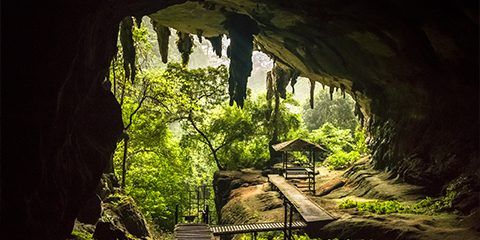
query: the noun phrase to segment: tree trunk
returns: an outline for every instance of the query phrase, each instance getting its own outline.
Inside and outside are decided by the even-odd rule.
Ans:
[[[206,134],[201,131],[196,125],[191,113],[190,113],[188,117],[189,122],[190,122],[196,131],[203,137],[207,144],[207,145],[212,153],[214,160],[215,161],[217,166],[219,169],[220,170],[225,170],[225,168],[221,165],[216,153],[218,149],[216,150],[211,142],[206,135]]]

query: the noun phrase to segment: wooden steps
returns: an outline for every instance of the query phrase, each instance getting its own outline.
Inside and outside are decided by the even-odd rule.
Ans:
[[[307,224],[322,223],[327,223],[335,219],[322,208],[315,203],[306,196],[297,188],[288,183],[284,177],[277,175],[271,174],[273,175],[268,175],[269,182],[273,184],[281,193],[295,208]]]
[[[195,223],[181,223],[176,225],[174,231],[175,239],[182,240],[189,240],[193,239],[204,240],[210,240],[214,239],[214,238],[213,234],[210,228],[207,224]]]
[[[271,222],[269,223],[259,223],[249,224],[227,225],[211,226],[210,228],[215,236],[222,235],[226,235],[244,233],[256,232],[277,231],[284,229],[284,222]],[[293,221],[291,229],[301,229],[307,227],[307,224],[303,221]],[[287,226],[288,228],[288,223]]]

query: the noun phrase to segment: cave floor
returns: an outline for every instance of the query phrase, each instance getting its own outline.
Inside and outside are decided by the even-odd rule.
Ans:
[[[337,219],[322,228],[322,238],[357,239],[480,239],[480,233],[476,225],[480,218],[480,213],[474,213],[469,216],[463,216],[453,213],[443,213],[431,215],[421,214],[378,214],[366,212],[361,212],[353,208],[349,209],[340,209],[339,204],[347,199],[358,201],[395,200],[408,205],[425,197],[422,193],[423,188],[403,183],[383,172],[378,172],[369,168],[367,164],[361,163],[358,168],[341,171],[330,170],[322,166],[316,167],[319,172],[317,179],[317,195],[313,197],[311,193],[304,192]],[[266,182],[258,182],[254,184],[245,184],[231,192],[229,201],[222,211],[225,223],[279,222],[283,221],[283,207],[279,194],[271,190]],[[333,185],[341,185],[322,196],[317,196]],[[336,184],[343,181],[345,184]],[[291,183],[295,185],[295,180]]]
[[[342,171],[330,170],[323,166],[316,167],[320,174],[317,177],[317,192],[321,193],[325,186],[329,187],[340,181],[345,182],[344,185],[323,196],[311,196],[317,203],[334,216],[337,220],[325,226],[323,231],[330,237],[348,238],[383,239],[480,239],[480,233],[475,228],[479,218],[479,213],[475,213],[469,216],[462,216],[452,213],[443,213],[431,215],[421,214],[402,214],[398,213],[388,214],[378,214],[367,212],[360,212],[354,208],[346,209],[340,209],[339,204],[347,199],[356,201],[395,200],[405,204],[411,204],[425,197],[423,188],[401,182],[387,173],[374,170],[368,165],[368,159],[362,159],[355,167]]]

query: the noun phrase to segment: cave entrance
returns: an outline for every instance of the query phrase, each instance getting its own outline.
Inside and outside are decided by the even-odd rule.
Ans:
[[[133,197],[160,229],[172,229],[176,223],[206,221],[215,224],[225,203],[223,198],[230,190],[224,188],[214,174],[217,170],[242,172],[246,169],[256,169],[257,173],[241,173],[240,179],[250,174],[260,178],[262,170],[277,171],[275,164],[281,164],[277,151],[272,151],[272,145],[293,137],[301,137],[325,146],[329,150],[316,157],[328,160],[325,165],[312,165],[313,169],[321,166],[323,174],[331,169],[343,169],[349,166],[362,155],[367,154],[366,148],[361,150],[356,145],[365,146],[364,138],[358,139],[358,134],[363,134],[353,98],[344,90],[319,84],[301,76],[281,63],[276,63],[271,57],[258,49],[251,51],[251,71],[246,88],[246,95],[238,103],[236,92],[232,94],[232,70],[230,50],[231,40],[224,35],[213,37],[204,37],[199,33],[194,35],[163,26],[145,16],[142,20],[131,18],[124,19],[121,24],[118,43],[118,52],[112,61],[105,83],[114,95],[121,107],[124,125],[123,141],[118,144],[111,170],[121,176],[122,188]],[[290,155],[296,163],[308,162],[308,153],[296,152]],[[207,196],[203,188],[213,182],[212,194]]]
[[[7,20],[2,22],[2,53],[8,61],[2,61],[2,111],[2,133],[12,138],[2,142],[2,149],[15,157],[2,163],[2,214],[12,228],[19,238],[64,239],[71,231],[75,219],[83,207],[100,205],[95,189],[114,151],[123,127],[141,134],[141,139],[132,135],[126,153],[145,161],[124,166],[137,176],[143,176],[125,183],[126,192],[133,192],[161,214],[147,214],[153,219],[173,213],[163,197],[175,194],[186,182],[178,176],[190,175],[201,176],[210,169],[208,164],[199,164],[200,171],[191,171],[190,163],[201,159],[196,157],[185,162],[182,154],[188,153],[193,140],[201,141],[192,125],[190,141],[182,140],[172,129],[183,127],[178,124],[165,124],[165,119],[173,118],[180,107],[191,106],[183,112],[186,121],[209,120],[221,114],[198,114],[196,106],[210,102],[176,94],[171,88],[178,87],[183,91],[197,91],[202,84],[190,84],[186,81],[166,82],[168,76],[193,76],[200,82],[221,82],[226,69],[211,68],[220,78],[205,78],[209,71],[184,71],[180,65],[172,66],[168,73],[150,71],[137,67],[148,62],[138,62],[142,47],[135,48],[140,42],[149,43],[141,32],[132,30],[134,24],[139,25],[138,17],[145,14],[156,15],[154,25],[160,40],[161,63],[166,53],[168,26],[180,30],[181,62],[190,55],[192,34],[205,36],[220,47],[218,35],[229,34],[233,49],[230,53],[233,74],[227,99],[248,109],[246,80],[251,73],[251,50],[255,48],[273,58],[284,74],[276,74],[274,87],[282,91],[299,71],[302,76],[351,94],[371,134],[372,164],[349,175],[361,186],[367,181],[378,187],[356,191],[356,195],[380,197],[385,199],[418,200],[410,195],[411,186],[394,188],[377,185],[378,176],[396,183],[412,183],[423,187],[436,198],[421,202],[464,214],[478,211],[479,174],[478,55],[478,1],[443,1],[415,3],[411,1],[177,1],[107,1],[96,1],[41,2],[12,1],[1,12],[24,13],[21,18],[2,13]],[[460,236],[457,231],[430,230],[432,226],[420,226],[421,232],[410,226],[407,233],[390,227],[404,221],[388,221],[392,216],[387,216],[389,239],[432,232]],[[261,180],[245,170],[239,179],[233,172],[230,176],[219,175],[215,180],[225,183],[225,189],[243,185],[242,191]],[[405,210],[404,205],[388,202],[383,205],[350,201],[341,206],[382,211],[386,209]],[[238,125],[217,121],[214,131],[221,137],[245,128],[250,123],[239,121]],[[230,163],[235,164],[245,149],[252,153],[262,153],[269,158],[270,152],[240,144],[231,149],[237,151]],[[122,53],[110,64],[115,51],[120,21]],[[266,117],[264,113],[275,107],[272,100],[272,108],[267,104],[262,111],[252,112],[260,124]],[[269,203],[268,210],[278,205],[272,192],[259,197]],[[130,186],[150,187],[154,181],[161,191],[144,191]],[[195,153],[207,152],[212,149],[206,143],[195,149]],[[244,116],[232,110],[223,115],[242,120]],[[125,119],[111,91],[123,101]],[[153,88],[163,93],[155,96],[141,97]],[[248,137],[246,143],[270,141],[268,137],[258,139]],[[362,231],[371,233],[358,238],[379,238],[376,231]],[[158,102],[147,111],[138,105]],[[347,238],[351,237],[348,227],[339,231]],[[111,178],[104,178],[101,183],[110,188]],[[241,207],[235,212],[234,216],[244,216]],[[162,169],[166,175],[160,177],[154,169]],[[158,154],[167,161],[154,161]],[[341,154],[337,159],[348,159],[349,155]],[[111,222],[101,222],[106,230]],[[161,105],[172,106],[166,112]]]
[[[316,84],[321,83],[351,94],[371,134],[372,164],[348,175],[359,187],[369,183],[376,186],[348,192],[365,197],[381,197],[385,200],[397,199],[401,204],[389,201],[363,203],[355,200],[343,202],[342,207],[374,211],[417,211],[417,207],[405,208],[409,201],[420,201],[422,211],[446,210],[453,220],[439,226],[469,222],[465,217],[450,213],[455,209],[466,215],[478,210],[479,185],[478,44],[478,1],[427,1],[417,4],[410,1],[188,1],[178,0],[152,1],[14,1],[2,6],[2,13],[24,13],[20,19],[10,14],[2,14],[2,53],[8,61],[2,61],[2,134],[8,136],[2,145],[2,215],[13,235],[25,239],[64,239],[70,234],[75,220],[86,207],[96,206],[94,210],[101,210],[98,199],[110,191],[95,193],[103,173],[115,150],[118,138],[126,126],[131,141],[125,147],[128,156],[142,161],[128,161],[125,167],[134,178],[126,178],[125,189],[151,208],[146,215],[167,228],[173,225],[162,217],[172,215],[172,203],[181,202],[178,196],[186,184],[180,176],[194,175],[187,184],[194,185],[217,165],[199,164],[194,172],[192,165],[203,160],[198,156],[222,145],[203,143],[194,126],[184,131],[191,137],[182,139],[173,132],[184,127],[170,122],[181,109],[185,121],[209,120],[212,124],[197,124],[198,129],[211,126],[218,138],[252,127],[243,114],[248,111],[259,120],[251,131],[262,131],[266,113],[287,102],[289,91],[284,90],[298,72]],[[154,28],[160,36],[168,35],[168,27],[180,30],[181,61],[190,56],[192,34],[210,38],[224,56],[219,35],[229,33],[232,46],[230,68],[213,68],[209,71],[185,71],[180,64],[171,66],[167,75],[164,71],[146,71],[148,62],[139,62],[143,42],[146,46],[150,42],[141,31],[133,29],[139,22],[137,16],[156,14]],[[411,216],[401,215],[402,220],[389,215],[364,219],[350,215],[355,221],[336,222],[337,230],[331,227],[331,238],[382,238],[378,230],[362,231],[363,223],[381,219],[389,239],[422,236],[430,232],[443,234],[424,238],[478,238],[478,227],[464,226],[465,231],[477,231],[460,235],[457,227],[446,230],[428,224],[434,218],[416,213],[422,220],[400,229],[395,227]],[[255,205],[251,209],[272,209],[280,205],[274,193],[266,192],[257,198],[246,198],[245,190],[251,190],[263,179],[250,170],[228,175],[225,171],[214,178],[225,194],[217,202],[236,210],[230,217],[245,216],[243,207],[232,204],[237,201],[255,204],[262,199],[269,204],[265,208]],[[262,111],[252,111],[254,105],[247,102],[246,79],[251,75],[251,49],[257,49],[273,58],[280,69],[273,71],[277,91],[271,92],[272,105],[257,104]],[[234,108],[207,114],[196,106],[210,103],[203,98],[198,86],[220,86],[226,73],[234,78],[228,80],[231,89],[226,99],[245,107],[242,114]],[[250,133],[245,141],[228,145],[235,154],[228,159],[231,165],[239,165],[245,151],[269,159],[272,152],[253,147],[244,142],[269,142],[271,137],[252,138]],[[133,207],[130,200],[115,195],[102,205]],[[348,143],[331,163],[351,157],[345,151],[358,147]],[[151,39],[161,46],[157,51],[163,53],[169,43],[162,37]],[[111,65],[116,49],[120,21],[122,49]],[[114,222],[106,216],[98,225],[107,231]],[[198,99],[177,93],[174,88],[199,93]],[[199,82],[219,82],[211,85],[188,84],[187,75]],[[100,183],[110,190],[116,187],[107,176]],[[419,188],[427,189],[431,196],[411,195]],[[378,184],[379,177],[391,181],[391,185]],[[276,93],[287,96],[276,105]],[[153,89],[163,94],[142,96]],[[117,163],[123,161],[120,152],[114,158]],[[343,195],[334,190],[327,198]],[[227,116],[231,121],[220,121],[219,116]],[[331,187],[343,184],[332,179]],[[172,75],[180,81],[166,82]],[[3,152],[13,156],[11,160],[3,157]],[[330,135],[318,131],[318,137]],[[217,164],[228,169],[224,161]],[[124,107],[123,117],[118,102]],[[227,202],[230,195],[237,200]],[[158,191],[143,191],[153,187]],[[330,127],[323,129],[338,133]],[[219,77],[207,78],[212,73]]]

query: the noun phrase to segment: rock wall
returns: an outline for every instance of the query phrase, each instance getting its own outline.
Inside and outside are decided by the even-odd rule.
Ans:
[[[75,222],[74,228],[69,239],[76,240],[91,240],[89,239],[104,240],[123,239],[127,240],[146,239],[152,239],[152,237],[147,222],[134,201],[131,197],[125,195],[119,188],[118,182],[114,174],[103,174],[95,194],[83,205]]]
[[[467,172],[472,175],[479,174],[478,151],[478,3],[451,1],[424,1],[420,3],[408,1],[298,1],[294,3],[286,1],[228,1],[214,0],[199,3],[190,2],[161,10],[150,16],[159,23],[194,34],[201,32],[203,36],[210,37],[229,33],[229,27],[223,24],[228,12],[236,12],[249,17],[255,21],[260,30],[255,36],[256,48],[268,54],[284,67],[298,71],[300,75],[351,94],[357,102],[372,138],[371,145],[377,168],[395,170],[405,181],[428,186],[437,193],[445,183]],[[197,14],[193,16],[188,14],[193,8]]]
[[[225,205],[231,200],[231,195],[232,191],[241,187],[245,187],[265,184],[267,179],[261,176],[261,172],[257,170],[246,169],[239,171],[219,171],[215,172],[214,176],[213,183],[215,194],[215,203],[216,211],[218,214],[218,222],[222,222],[222,210]]]
[[[1,228],[13,239],[65,239],[70,233],[80,208],[87,202],[94,192],[115,148],[123,127],[119,105],[103,81],[112,58],[116,52],[118,24],[122,18],[128,15],[142,15],[178,1],[106,1],[64,1],[54,0],[42,2],[11,2],[2,4],[2,43],[1,131],[2,135],[1,196]]]
[[[219,217],[218,225],[226,225],[252,223],[265,222],[278,222],[283,220],[283,201],[279,193],[272,190],[267,182],[267,178],[261,175],[263,173],[259,170],[247,169],[243,169],[236,171],[219,171],[215,173],[213,183],[215,187],[215,195],[216,209]],[[234,236],[222,236],[221,239],[232,239]]]
[[[177,28],[185,32],[196,33],[203,29],[203,35],[209,37],[228,32],[221,23],[225,13],[234,12],[248,16],[258,24],[259,32],[255,37],[255,47],[269,54],[278,62],[301,73],[305,77],[351,93],[360,105],[372,138],[371,144],[377,168],[391,169],[407,181],[427,185],[434,192],[438,192],[445,183],[461,175],[471,175],[470,179],[478,180],[479,172],[478,147],[478,2],[460,1],[335,1],[259,1],[214,0],[191,2],[199,11],[181,16],[193,8],[177,4],[173,12],[157,12],[165,25]],[[91,196],[110,158],[122,129],[120,109],[107,86],[102,84],[111,59],[115,53],[118,24],[125,16],[142,16],[184,1],[177,0],[64,1],[54,0],[46,2],[10,2],[2,5],[2,201],[2,226],[21,239],[64,239],[69,233],[80,208]]]

